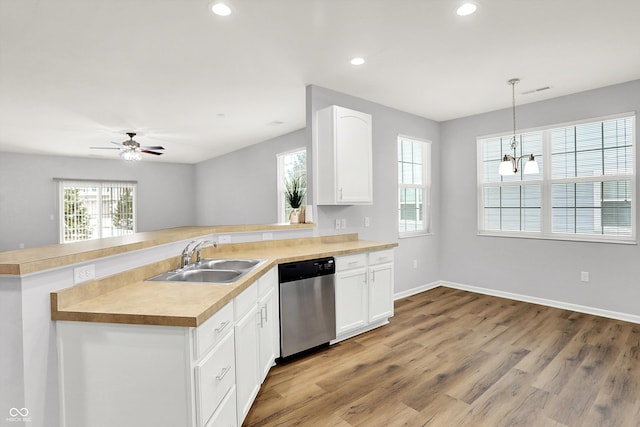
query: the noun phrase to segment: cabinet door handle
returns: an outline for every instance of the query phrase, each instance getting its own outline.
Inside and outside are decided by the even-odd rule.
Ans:
[[[341,187],[339,190],[339,200],[342,200],[343,198],[343,190]]]
[[[258,324],[260,328],[263,328],[263,321],[262,310],[261,308],[259,312],[256,312],[256,315],[258,318],[259,319]]]
[[[371,273],[371,281],[374,282],[375,282],[375,270],[372,270]]]
[[[264,322],[267,323],[268,321],[268,308],[266,304],[263,306],[264,310]]]
[[[220,372],[216,377],[217,381],[221,381],[231,369],[231,366],[226,366],[228,367],[223,368]]]
[[[353,262],[348,262],[348,266],[353,266],[358,265],[359,262],[357,261],[351,261]]]
[[[229,325],[230,321],[228,320],[224,322],[221,322],[219,326],[218,327],[214,329],[215,333],[219,333],[223,330]]]

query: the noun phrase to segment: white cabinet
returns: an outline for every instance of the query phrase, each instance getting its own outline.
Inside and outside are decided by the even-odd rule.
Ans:
[[[318,205],[332,205],[371,204],[373,200],[372,175],[372,119],[371,115],[342,107],[333,105],[317,112],[317,159],[318,181]]]
[[[392,254],[392,250],[369,254],[369,267],[368,271],[369,287],[369,303],[368,322],[373,323],[382,320],[386,320],[393,315],[393,285],[394,281],[393,260],[393,252]]]
[[[360,268],[349,270],[336,273],[335,297],[336,299],[336,332],[337,336],[362,327],[368,323],[367,304],[367,282],[366,277],[367,273],[365,268]]]
[[[277,356],[276,344],[275,336],[278,328],[278,315],[277,306],[276,289],[272,289],[265,296],[261,298],[258,305],[260,317],[259,332],[259,379],[262,384],[270,369],[273,365]]]
[[[197,426],[203,426],[218,407],[226,395],[232,388],[235,384],[234,334],[228,333],[216,348],[204,357],[195,367],[195,375],[197,419]]]
[[[236,372],[237,418],[240,425],[248,412],[259,390],[260,384],[258,373],[258,326],[259,312],[256,300],[254,304],[244,315],[241,319],[236,322],[235,331],[236,354],[235,352]]]
[[[238,427],[236,409],[236,390],[234,386],[227,394],[212,417],[206,425],[206,427]]]
[[[240,317],[235,326],[236,352],[236,370],[237,424],[241,425],[249,411],[258,392],[261,384],[279,353],[279,347],[277,347],[279,327],[279,318],[277,302],[277,269],[273,268],[255,283],[240,294],[235,300],[236,313],[240,313]]]
[[[393,316],[393,250],[388,250],[364,254],[360,254],[336,257],[336,328],[337,342],[387,323],[389,317]]]

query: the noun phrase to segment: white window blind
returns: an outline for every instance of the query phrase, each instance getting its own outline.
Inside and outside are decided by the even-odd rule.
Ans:
[[[518,156],[533,153],[541,168],[538,175],[523,175],[523,164],[518,174],[511,176],[499,176],[498,170],[501,157],[509,151],[510,135],[478,139],[479,234],[487,234],[597,241],[635,241],[635,207],[633,202],[635,178],[635,114],[546,128],[518,135]]]
[[[398,136],[398,180],[399,192],[398,203],[399,233],[401,237],[419,234],[425,234],[430,232],[430,214],[429,210],[430,190],[430,169],[429,165],[431,148],[430,142],[423,141],[403,136]]]
[[[136,232],[135,200],[136,196],[136,182],[115,182],[55,179],[59,181],[60,195],[60,243],[65,243],[131,234]]]

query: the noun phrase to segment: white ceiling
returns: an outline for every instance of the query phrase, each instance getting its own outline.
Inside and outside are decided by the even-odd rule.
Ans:
[[[518,105],[640,78],[640,0],[477,0],[478,13],[463,19],[455,14],[459,0],[229,0],[235,13],[223,19],[209,12],[210,0],[0,0],[0,151],[117,158],[117,151],[91,150],[89,146],[110,146],[109,141],[123,141],[127,130],[140,133],[136,140],[144,145],[164,145],[167,154],[158,157],[146,156],[145,161],[194,163],[305,127],[305,85],[312,84],[336,90],[435,120],[442,121],[511,106],[511,92],[505,81],[515,76],[521,79],[516,92]],[[349,64],[350,57],[363,56],[367,63],[359,68]],[[520,93],[551,85],[551,90],[527,95]]]

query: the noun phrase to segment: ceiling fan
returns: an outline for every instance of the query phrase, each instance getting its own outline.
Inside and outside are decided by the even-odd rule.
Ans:
[[[121,143],[111,141],[111,143],[116,145],[119,147],[89,147],[92,149],[119,149],[119,154],[123,159],[131,161],[137,161],[142,159],[142,153],[157,155],[162,155],[163,153],[154,150],[164,150],[164,147],[160,146],[142,146],[132,138],[137,134],[132,132],[125,133],[129,136],[129,140],[126,140]]]

